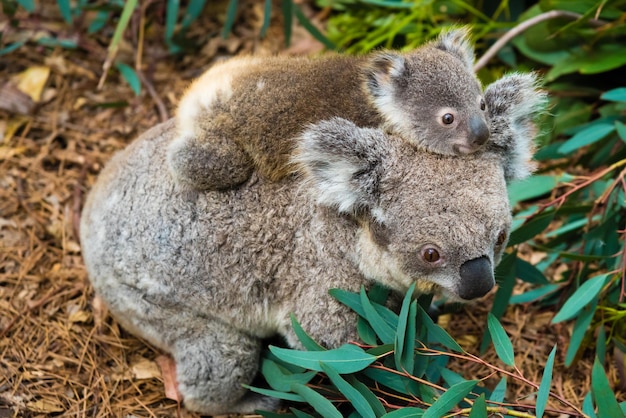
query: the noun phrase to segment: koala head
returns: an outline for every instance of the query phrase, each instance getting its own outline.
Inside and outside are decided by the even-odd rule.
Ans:
[[[468,39],[468,32],[464,29],[455,29],[444,33],[436,40],[404,55],[390,51],[373,54],[365,71],[365,87],[373,103],[393,131],[421,148],[443,155],[462,155],[474,152],[486,143],[490,134],[487,121],[487,108],[481,86],[473,71],[474,51]]]
[[[531,156],[533,135],[537,132],[532,120],[532,113],[541,109],[546,97],[537,90],[534,76],[513,74],[489,86],[486,98],[491,110],[489,117],[492,140],[480,151],[462,158],[426,152],[399,136],[387,134],[381,129],[359,128],[351,122],[337,118],[315,124],[303,134],[296,151],[295,161],[307,184],[306,188],[319,204],[354,218],[359,224],[358,264],[363,276],[404,292],[415,281],[422,292],[440,292],[459,300],[470,300],[485,295],[495,284],[493,270],[501,258],[510,233],[511,219],[506,186],[508,180],[522,178],[530,173],[528,162],[523,159]]]

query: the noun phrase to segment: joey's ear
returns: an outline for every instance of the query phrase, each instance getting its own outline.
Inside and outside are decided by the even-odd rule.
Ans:
[[[488,144],[488,149],[503,156],[505,176],[507,181],[525,178],[534,171],[535,165],[531,160],[534,150],[533,140],[539,131],[535,120],[539,113],[545,111],[547,103],[547,94],[539,88],[539,81],[536,75],[530,74],[513,73],[505,76],[488,86],[485,91],[485,100],[488,110],[490,137]]]
[[[405,58],[397,53],[386,51],[388,52],[379,52],[372,55],[367,66],[366,65],[364,75],[367,88],[376,100],[387,98],[391,98],[393,93],[393,80],[402,76],[406,70],[405,65]]]
[[[469,29],[465,27],[460,27],[447,30],[441,33],[437,39],[431,43],[431,46],[449,53],[453,55],[462,61],[470,73],[474,73],[473,66],[475,58],[473,45],[470,43],[469,36]]]
[[[382,130],[358,127],[351,122],[340,118],[333,118],[310,126],[300,137],[293,161],[304,176],[311,193],[316,197],[319,204],[334,208],[343,213],[358,214],[374,209],[377,200],[379,184],[383,171],[383,161],[388,154],[387,138]]]

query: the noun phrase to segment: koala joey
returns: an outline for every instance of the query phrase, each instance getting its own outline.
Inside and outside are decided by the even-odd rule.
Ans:
[[[281,334],[291,347],[300,347],[289,320],[292,312],[307,332],[327,348],[356,340],[355,314],[327,294],[332,287],[356,291],[377,282],[403,293],[415,282],[419,292],[440,292],[460,301],[483,297],[495,284],[493,270],[505,248],[511,224],[506,182],[527,175],[530,169],[522,158],[529,156],[534,126],[530,115],[544,102],[531,75],[511,75],[489,86],[486,92],[492,138],[481,150],[463,158],[426,152],[406,139],[377,128],[361,128],[346,119],[334,118],[311,125],[295,139],[292,161],[297,174],[275,182],[255,174],[238,188],[190,194],[164,169],[167,145],[179,138],[173,119],[150,130],[110,160],[89,194],[82,216],[80,233],[85,264],[93,286],[122,326],[174,356],[177,380],[186,408],[206,414],[242,413],[276,408],[277,401],[249,392],[241,385],[250,383],[257,373],[262,339]]]
[[[275,181],[290,173],[289,161],[296,144],[296,139],[308,124],[336,116],[350,120],[360,127],[376,127],[381,125],[420,148],[442,155],[461,155],[476,152],[489,138],[486,108],[481,86],[473,71],[474,52],[465,29],[455,29],[444,33],[436,40],[408,53],[382,51],[359,57],[329,55],[317,58],[274,57],[258,58],[251,57],[235,58],[211,68],[190,86],[180,102],[176,115],[177,133],[168,150],[169,167],[178,183],[199,190],[224,189],[246,181],[254,168],[263,176]]]

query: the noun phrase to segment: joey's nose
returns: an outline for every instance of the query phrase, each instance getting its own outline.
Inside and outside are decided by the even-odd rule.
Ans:
[[[469,300],[483,296],[492,289],[495,284],[495,280],[491,263],[485,255],[465,262],[460,266],[460,273],[461,281],[457,290],[458,294],[462,299]]]
[[[472,116],[469,121],[470,133],[470,144],[474,146],[480,146],[484,144],[489,139],[490,133],[487,125],[483,118],[479,116]]]

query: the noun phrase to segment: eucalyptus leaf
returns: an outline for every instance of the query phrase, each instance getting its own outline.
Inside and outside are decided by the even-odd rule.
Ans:
[[[598,299],[594,298],[591,303],[585,306],[577,317],[574,325],[572,335],[570,339],[565,359],[565,364],[568,368],[572,364],[580,347],[584,337],[588,330],[596,310]]]
[[[425,418],[440,418],[446,414],[450,410],[454,407],[469,394],[471,390],[475,387],[478,382],[477,380],[471,380],[456,384],[448,389],[426,410],[423,416]]]
[[[32,13],[35,9],[35,4],[34,0],[17,0],[17,3],[30,13]]]
[[[413,367],[415,336],[415,325],[416,307],[412,308],[412,297],[417,283],[413,283],[406,293],[401,307],[395,341],[396,349],[394,356],[397,370],[401,371],[405,370],[412,374]]]
[[[360,392],[362,396],[366,399],[369,404],[377,417],[380,417],[385,414],[386,411],[383,405],[376,395],[363,383],[356,378],[355,375],[346,375],[345,378],[354,388]]]
[[[343,418],[341,414],[333,404],[328,399],[309,387],[301,384],[292,384],[292,390],[303,398],[308,403],[324,418]]]
[[[424,410],[418,408],[412,407],[403,407],[405,408],[398,409],[383,415],[383,418],[416,418],[424,416]]]
[[[469,418],[488,418],[487,411],[487,406],[484,395],[480,395],[479,397],[475,399],[474,404],[472,407],[471,412]]]
[[[509,240],[508,245],[511,246],[523,243],[536,236],[547,228],[554,217],[555,213],[554,211],[548,211],[533,217],[519,228],[511,233]]]
[[[291,391],[291,385],[294,383],[306,384],[318,373],[314,371],[305,372],[305,373],[294,374],[283,368],[274,362],[268,359],[263,359],[261,371],[268,384],[275,390],[282,392],[287,392]]]
[[[335,387],[342,393],[360,415],[364,418],[377,418],[372,407],[366,399],[360,392],[344,379],[340,375],[333,367],[322,362],[320,363],[321,367]]]
[[[620,87],[608,91],[604,93],[599,97],[604,100],[611,101],[626,102],[626,87]]]
[[[511,206],[515,205],[519,202],[540,197],[551,192],[559,181],[559,176],[549,175],[535,175],[526,179],[513,181],[507,188],[508,190],[508,195]]]
[[[552,380],[554,362],[557,346],[555,345],[547,359],[540,385],[538,390],[536,404],[536,414],[539,418],[543,416],[548,399]]]
[[[420,313],[420,318],[422,323],[426,326],[428,334],[428,338],[429,342],[436,343],[440,344],[449,349],[456,352],[463,353],[465,352],[461,346],[440,326],[437,324],[435,324],[431,317],[421,307],[417,307]]]
[[[569,154],[581,148],[592,144],[602,139],[611,133],[615,131],[615,127],[614,123],[605,122],[603,123],[595,123],[582,130],[562,144],[558,151],[563,154]]]
[[[305,349],[309,351],[326,351],[326,348],[323,347],[307,334],[296,319],[294,314],[292,313],[290,317],[291,322],[294,332]]]
[[[592,391],[597,408],[599,417],[619,417],[623,414],[608,381],[605,370],[596,358],[592,369],[591,386]]]
[[[562,286],[557,284],[549,284],[544,286],[533,289],[521,294],[515,295],[512,296],[509,301],[510,304],[521,304],[530,302],[538,300],[544,298],[544,297],[553,293],[562,288]]]
[[[571,319],[575,316],[593,299],[598,296],[601,291],[611,278],[612,274],[611,273],[607,273],[596,276],[585,281],[567,300],[563,306],[552,320],[553,324]]]
[[[133,68],[123,63],[119,62],[115,64],[115,65],[118,70],[125,80],[130,86],[136,96],[140,95],[141,89],[141,83],[139,78],[137,74]]]
[[[498,357],[506,364],[510,366],[514,366],[514,352],[512,344],[504,329],[496,317],[491,313],[489,313],[488,320],[488,328]]]
[[[308,352],[282,348],[271,346],[269,348],[274,355],[281,360],[310,370],[323,371],[320,365],[321,361],[332,366],[339,374],[353,373],[362,370],[375,361],[377,357],[367,353],[357,346],[350,344],[345,344],[336,349],[324,351],[318,351]]]
[[[258,388],[247,385],[241,385],[245,388],[253,392],[263,395],[279,399],[296,402],[305,402],[305,399],[301,396],[297,394],[267,389],[262,388]]]
[[[596,418],[595,410],[593,402],[593,398],[592,393],[590,390],[585,397],[583,401],[582,408],[583,413],[585,414],[591,418]]]
[[[363,287],[360,292],[361,302],[366,318],[376,333],[379,339],[384,343],[393,343],[395,340],[395,331],[382,317],[376,310],[368,298]]]
[[[507,380],[505,375],[496,386],[492,392],[489,398],[490,401],[497,402],[503,402],[505,398],[507,387]]]

